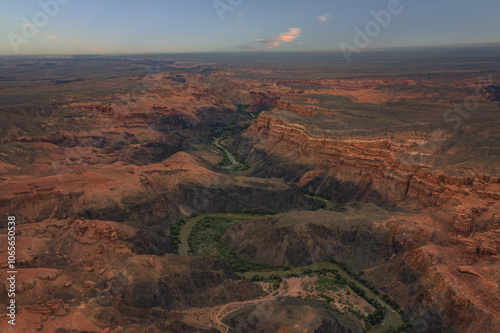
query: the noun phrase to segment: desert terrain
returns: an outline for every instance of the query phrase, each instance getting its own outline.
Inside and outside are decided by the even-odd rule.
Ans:
[[[412,53],[363,55],[363,61],[348,66],[339,55],[325,53],[249,54],[190,54],[117,56],[3,57],[0,66],[0,304],[9,303],[8,216],[16,216],[16,280],[17,326],[8,325],[8,309],[0,306],[0,332],[427,332],[497,332],[500,325],[500,61],[496,49],[483,52],[481,57],[452,50],[423,55]]]

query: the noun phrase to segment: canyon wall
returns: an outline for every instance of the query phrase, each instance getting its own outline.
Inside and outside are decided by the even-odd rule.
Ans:
[[[306,165],[315,165],[315,170],[304,174],[299,181],[299,185],[309,185],[317,175],[332,176],[340,180],[356,183],[368,183],[370,189],[378,192],[389,200],[398,202],[408,198],[417,198],[421,206],[442,205],[452,196],[473,196],[487,200],[500,200],[500,177],[478,173],[474,175],[463,177],[446,174],[437,170],[431,172],[427,166],[421,166],[408,163],[404,163],[406,157],[399,157],[400,154],[406,154],[409,147],[405,145],[396,144],[385,138],[352,138],[311,136],[303,125],[288,122],[281,118],[267,112],[260,115],[257,122],[253,125],[239,142],[238,148],[246,151],[250,159],[253,152],[260,150],[275,155],[289,156],[293,153]],[[258,145],[253,138],[260,138]]]

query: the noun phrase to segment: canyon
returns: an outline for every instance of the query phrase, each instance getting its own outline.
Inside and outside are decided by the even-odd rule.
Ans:
[[[389,68],[377,75],[386,64],[375,59],[371,63],[328,71],[333,65],[322,58],[319,70],[301,66],[304,54],[280,64],[257,57],[262,72],[237,57],[225,61],[205,55],[197,60],[117,57],[115,69],[105,69],[109,60],[94,59],[93,70],[86,61],[64,59],[74,72],[85,71],[85,80],[67,80],[54,89],[45,79],[63,80],[67,75],[48,71],[43,64],[27,59],[17,61],[31,64],[33,85],[14,81],[0,94],[2,113],[0,155],[0,244],[7,244],[7,216],[16,216],[18,328],[8,327],[6,309],[0,310],[1,331],[108,332],[285,332],[384,332],[384,321],[370,323],[380,305],[363,298],[365,287],[384,296],[384,311],[398,311],[405,324],[399,332],[494,332],[500,325],[500,155],[498,93],[500,67],[479,59],[471,68],[458,58],[443,66],[430,58],[420,72],[405,73]],[[322,271],[318,263],[328,261],[339,263],[343,275],[349,273],[359,284],[350,285],[338,277],[329,294],[299,288],[287,294],[289,284],[334,280],[336,272]],[[7,305],[7,248],[0,248],[0,302]],[[349,312],[335,297],[347,302],[357,291],[365,313]],[[162,72],[137,76],[144,63],[162,62]],[[9,61],[0,65],[6,74],[16,70]],[[276,276],[259,281],[261,272],[278,272]],[[466,98],[473,98],[478,108],[464,108]],[[182,234],[182,255],[179,249],[179,235],[188,224],[189,235]],[[285,276],[291,268],[299,270],[298,276]],[[21,103],[17,97],[22,90],[28,101]]]

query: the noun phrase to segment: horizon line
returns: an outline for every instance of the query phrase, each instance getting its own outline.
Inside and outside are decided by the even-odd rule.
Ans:
[[[338,49],[333,49],[331,50],[245,50],[223,51],[182,51],[148,52],[138,52],[102,53],[69,53],[23,54],[0,54],[0,57],[36,57],[59,56],[102,56],[147,55],[178,54],[217,54],[224,53],[228,54],[233,53],[258,54],[300,53],[342,53],[342,51]],[[500,47],[500,42],[496,42],[494,43],[483,43],[461,44],[429,45],[421,46],[403,46],[381,47],[368,47],[363,50],[364,53],[383,51],[412,50],[419,49],[423,50],[428,49],[464,48],[487,47]]]

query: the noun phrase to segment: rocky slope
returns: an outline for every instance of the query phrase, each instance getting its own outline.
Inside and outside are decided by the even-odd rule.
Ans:
[[[256,305],[251,305],[236,312],[223,319],[225,323],[237,332],[256,332],[267,333],[276,332],[277,328],[281,332],[307,332],[322,333],[333,332],[346,333],[363,332],[362,328],[359,323],[352,319],[338,314],[334,314],[317,306],[316,307],[298,299],[283,297],[273,301],[266,302]]]
[[[18,210],[18,219],[25,223],[39,221],[49,218],[64,218],[74,216],[97,219],[134,222],[143,225],[154,225],[169,224],[193,212],[242,211],[247,210],[270,211],[282,211],[306,204],[305,198],[300,191],[292,189],[281,180],[233,176],[212,171],[204,167],[192,156],[186,153],[180,152],[161,163],[150,164],[146,166],[135,166],[116,163],[80,173],[65,175],[61,179],[57,176],[49,176],[32,180],[6,180],[1,182],[2,195],[1,199],[3,212]]]
[[[241,280],[222,263],[209,258],[182,258],[176,255],[162,253],[164,256],[142,255],[132,252],[130,240],[140,235],[139,230],[120,223],[97,220],[74,219],[58,220],[51,219],[18,227],[17,248],[17,262],[18,268],[16,292],[16,300],[22,309],[18,314],[18,320],[25,332],[67,330],[76,329],[99,332],[110,326],[114,327],[138,324],[155,327],[165,320],[167,327],[172,318],[169,310],[214,305],[256,297],[259,293],[257,286],[249,282]],[[0,301],[8,302],[6,273],[7,251],[1,250],[0,255],[1,276]],[[6,327],[7,316],[3,315],[0,319],[1,327]],[[3,243],[7,235],[3,232],[0,236]]]
[[[347,207],[344,212],[319,211],[315,212],[291,212],[236,224],[227,230],[223,238],[242,258],[253,262],[280,265],[287,264],[298,266],[332,258],[346,262],[355,269],[364,271],[367,278],[398,301],[419,332],[426,332],[447,330],[473,332],[479,330],[491,333],[498,322],[498,300],[500,296],[497,287],[499,251],[498,228],[467,237],[452,235],[439,220],[440,211],[405,213],[388,212],[371,205],[359,207]]]
[[[374,206],[367,206],[357,210],[353,209],[349,212],[334,212],[321,210],[316,212],[304,211],[285,213],[236,224],[228,229],[224,235],[223,241],[229,244],[238,254],[241,258],[249,261],[279,266],[286,264],[294,266],[306,266],[318,261],[324,261],[334,257],[340,261],[349,261],[352,266],[358,269],[380,265],[403,250],[403,237],[399,234],[395,234],[393,229],[397,219],[405,218],[400,214],[392,215]]]

